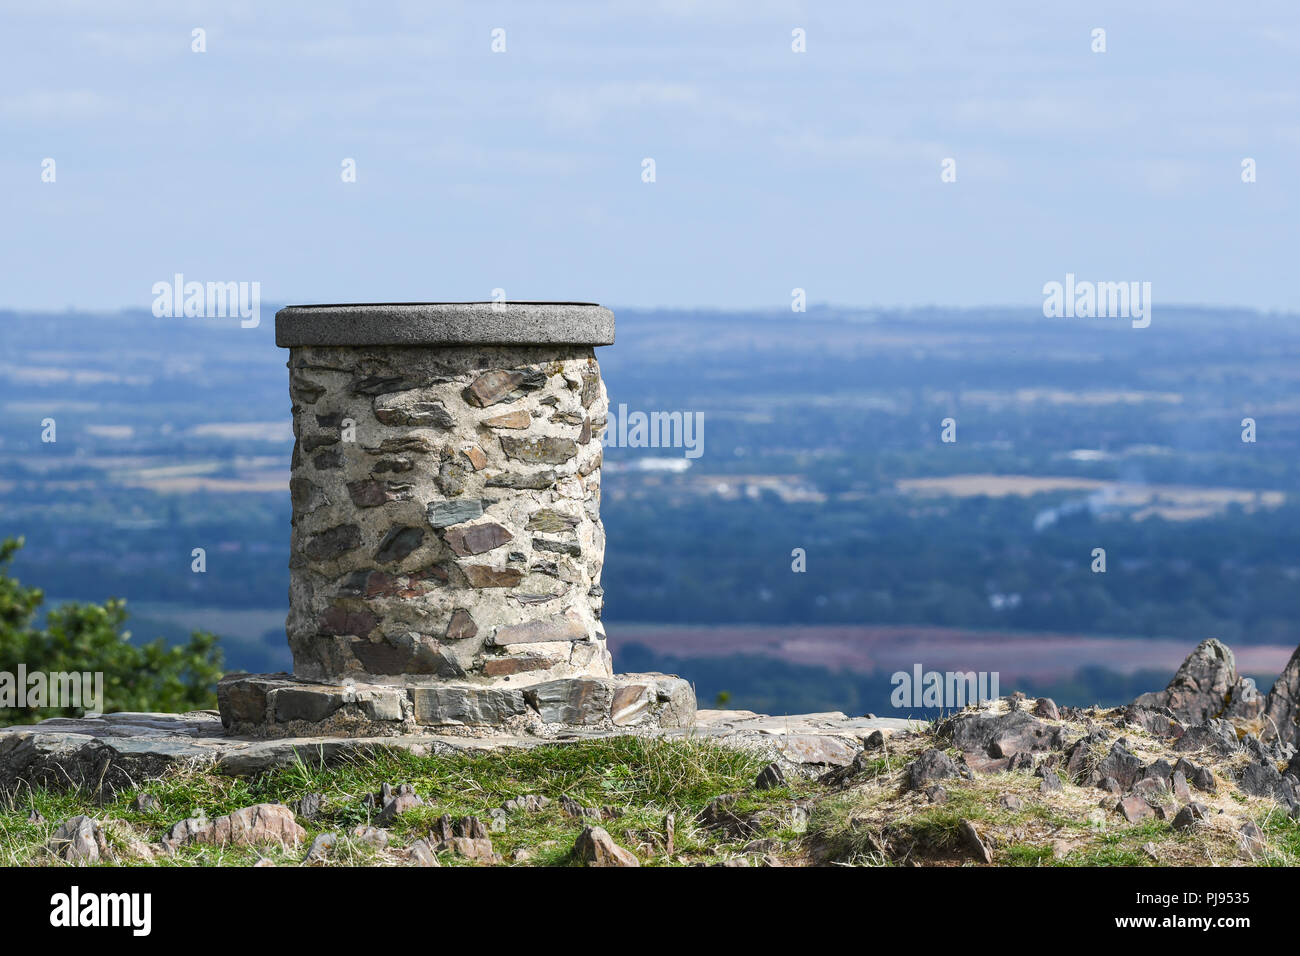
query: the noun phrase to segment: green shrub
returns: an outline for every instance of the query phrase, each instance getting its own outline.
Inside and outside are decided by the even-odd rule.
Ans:
[[[50,610],[41,628],[34,623],[45,597],[40,589],[25,587],[8,573],[10,563],[23,544],[22,538],[0,541],[0,672],[16,676],[21,664],[28,674],[36,672],[103,673],[104,712],[127,711],[179,712],[215,707],[215,683],[222,673],[222,654],[215,635],[197,630],[185,646],[167,647],[162,638],[146,644],[131,643],[124,600],[111,599],[102,604],[68,603]],[[31,722],[54,716],[82,716],[78,708],[0,707],[0,725]]]

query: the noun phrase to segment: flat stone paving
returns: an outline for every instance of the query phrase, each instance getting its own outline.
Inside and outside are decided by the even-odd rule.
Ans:
[[[522,736],[464,737],[434,734],[375,737],[314,737],[258,739],[225,735],[217,711],[202,711],[183,714],[119,713],[96,718],[55,718],[36,724],[0,728],[0,788],[8,788],[18,781],[55,786],[61,782],[115,789],[160,773],[175,765],[209,766],[231,775],[247,775],[302,760],[331,762],[349,754],[380,748],[402,748],[427,753],[559,745],[576,741],[634,734],[679,739],[692,737],[712,740],[725,745],[758,749],[782,763],[811,770],[848,764],[862,748],[864,740],[878,729],[887,735],[921,727],[921,722],[895,718],[850,717],[838,712],[773,717],[746,711],[699,710],[694,727],[688,729],[591,731],[565,729],[552,737]]]

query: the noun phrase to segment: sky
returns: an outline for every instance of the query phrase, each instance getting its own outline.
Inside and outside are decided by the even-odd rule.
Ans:
[[[812,302],[851,307],[1037,305],[1048,281],[1150,281],[1153,301],[1300,311],[1295,265],[1300,185],[1300,3],[1278,2],[814,2],[639,0],[635,2],[245,2],[2,0],[0,17],[0,307],[47,310],[149,308],[157,281],[258,282],[265,302],[480,300],[494,297],[597,301],[615,306],[788,309],[796,287]],[[1242,182],[1244,159],[1254,159],[1256,182]],[[946,159],[955,160],[956,181],[942,181]],[[1105,30],[1105,52],[1094,52],[1096,28]]]

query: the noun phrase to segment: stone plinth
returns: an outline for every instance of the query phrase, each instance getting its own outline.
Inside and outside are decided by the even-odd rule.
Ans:
[[[682,725],[694,716],[694,696],[684,681],[659,675],[615,679],[601,623],[604,534],[599,515],[601,443],[608,403],[593,348],[614,342],[614,315],[597,305],[573,303],[465,303],[288,307],[276,315],[277,344],[288,349],[295,445],[293,456],[290,611],[286,625],[294,675],[232,675],[218,686],[222,718],[233,732],[264,735],[412,733],[421,726],[545,733],[550,726]]]

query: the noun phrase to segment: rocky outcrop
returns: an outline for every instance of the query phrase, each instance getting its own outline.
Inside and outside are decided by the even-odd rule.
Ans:
[[[1253,680],[1238,675],[1233,652],[1216,638],[1204,641],[1186,658],[1167,687],[1162,691],[1141,695],[1135,702],[1136,706],[1155,710],[1168,709],[1180,722],[1192,724],[1214,718],[1246,722],[1256,720],[1265,705]]]
[[[1274,684],[1264,703],[1262,735],[1267,739],[1273,739],[1300,748],[1300,648],[1298,648]]]

